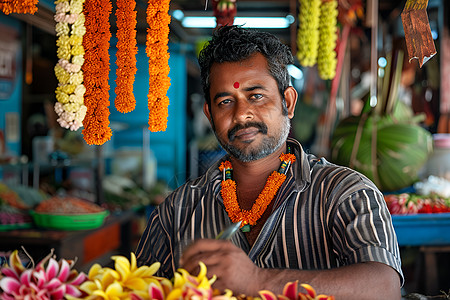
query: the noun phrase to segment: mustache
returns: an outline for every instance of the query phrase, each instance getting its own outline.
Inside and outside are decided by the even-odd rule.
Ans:
[[[266,124],[262,122],[247,122],[249,123],[242,124],[238,124],[232,128],[228,131],[228,138],[231,142],[232,141],[235,139],[236,132],[242,129],[253,127],[257,128],[259,131],[260,132],[264,134],[267,134],[268,130],[268,128]]]

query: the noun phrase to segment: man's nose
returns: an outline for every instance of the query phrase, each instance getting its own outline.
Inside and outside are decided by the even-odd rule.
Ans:
[[[237,123],[243,123],[247,121],[252,120],[254,117],[254,113],[252,107],[252,106],[247,100],[239,99],[236,104],[235,106],[234,121]]]

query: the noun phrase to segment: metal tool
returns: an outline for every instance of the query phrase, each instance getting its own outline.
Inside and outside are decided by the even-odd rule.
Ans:
[[[242,221],[240,221],[236,223],[233,223],[218,234],[215,239],[220,240],[227,240],[231,238],[238,230],[240,227]]]

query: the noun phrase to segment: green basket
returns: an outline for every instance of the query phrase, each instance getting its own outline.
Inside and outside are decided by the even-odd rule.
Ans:
[[[109,211],[105,210],[97,213],[79,214],[63,214],[41,213],[36,212],[32,210],[30,213],[35,223],[38,227],[45,228],[55,229],[60,230],[79,230],[94,229],[100,227],[104,222],[105,218],[109,215]]]

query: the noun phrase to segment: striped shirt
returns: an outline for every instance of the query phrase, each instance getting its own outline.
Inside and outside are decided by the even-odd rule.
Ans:
[[[286,180],[277,192],[271,214],[251,248],[244,234],[240,231],[232,237],[231,241],[245,252],[256,265],[262,268],[280,268],[313,270],[334,268],[355,263],[372,261],[386,264],[397,270],[403,284],[400,255],[396,235],[383,196],[373,183],[363,175],[349,168],[336,165],[303,151],[300,143],[292,139],[287,140],[298,160],[288,169]],[[231,222],[224,207],[220,192],[221,188],[222,174],[217,167],[227,156],[210,167],[204,175],[178,188],[160,205],[152,213],[136,250],[138,265],[148,265],[159,260],[161,266],[158,275],[171,278],[175,270],[179,267],[178,263],[183,251],[193,240],[203,238],[213,238]]]

